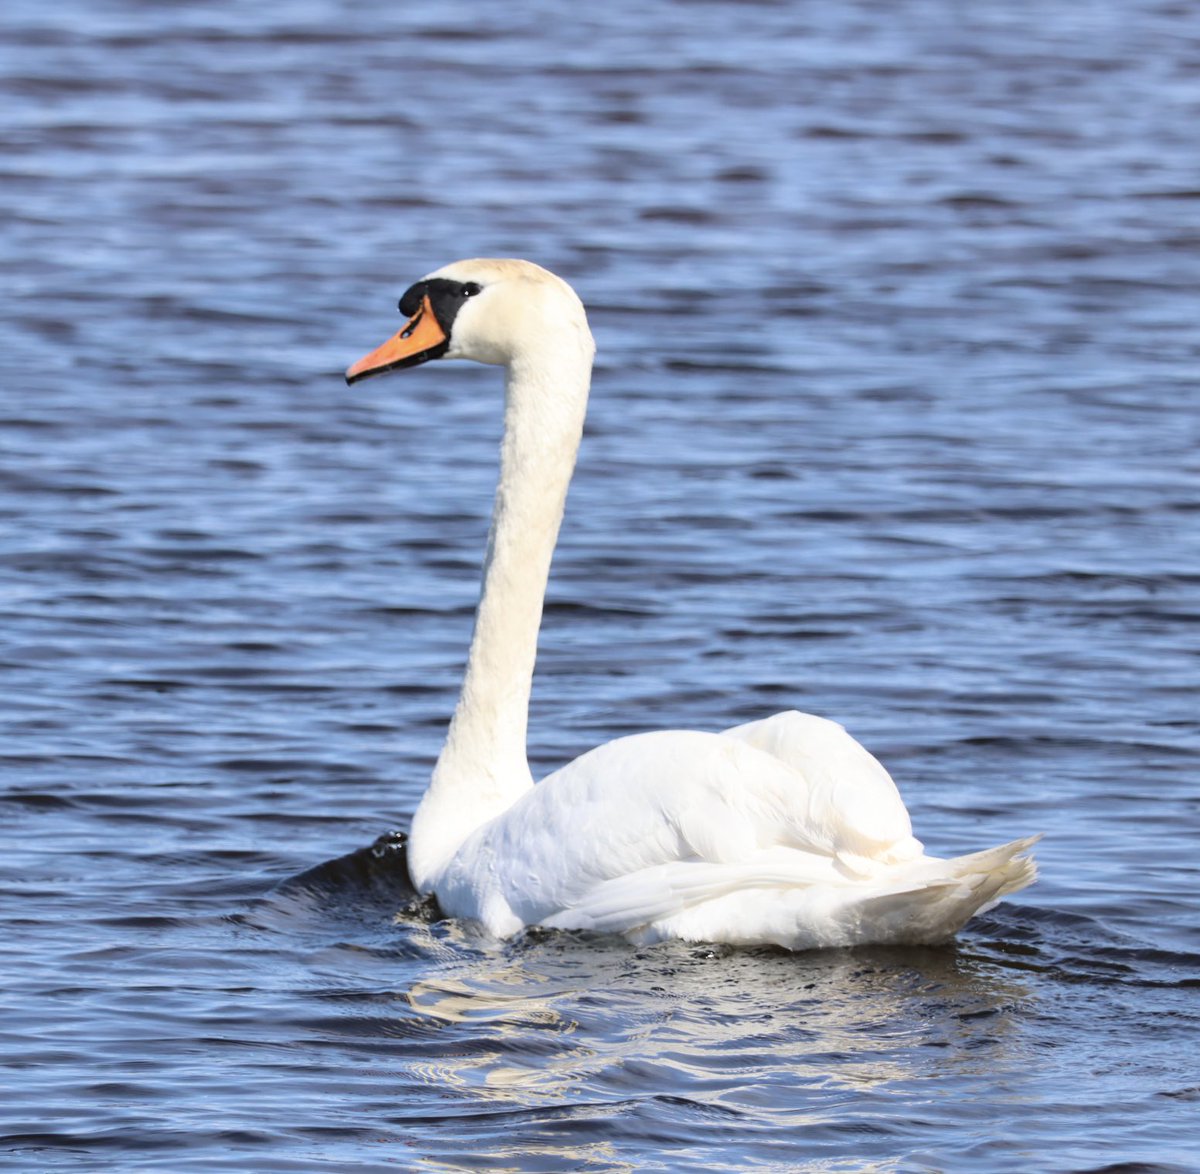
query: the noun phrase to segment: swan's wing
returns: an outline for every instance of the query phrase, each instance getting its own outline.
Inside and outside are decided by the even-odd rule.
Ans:
[[[841,829],[842,862],[849,868],[869,874],[877,871],[877,864],[892,864],[919,858],[924,846],[912,836],[910,818],[892,778],[880,762],[838,724],[828,719],[792,710],[726,730],[725,735],[750,744],[787,765],[804,777],[810,787],[826,801],[825,817],[835,820]],[[862,850],[855,849],[855,841],[862,845]]]
[[[561,918],[574,909],[580,917],[570,923],[626,928],[655,919],[663,907],[707,901],[730,886],[785,883],[809,885],[839,876],[855,882],[920,849],[912,840],[909,820],[885,771],[846,735],[835,741],[836,760],[817,770],[818,750],[811,749],[808,773],[745,738],[685,731],[666,731],[623,738],[595,749],[544,780],[465,843],[437,885],[438,899],[447,913],[480,919],[499,935],[529,924],[567,924]],[[766,861],[772,876],[753,880]],[[789,878],[771,879],[782,866]]]
[[[721,864],[692,860],[671,862],[601,882],[579,896],[572,905],[544,921],[549,927],[590,929],[599,932],[627,932],[632,928],[655,924],[690,909],[736,894],[754,893],[760,899],[763,891],[822,884],[845,884],[845,878],[837,874],[832,857],[786,849],[781,852],[769,850],[751,861]]]
[[[835,724],[798,714],[781,716],[724,734],[671,731],[619,739],[583,756],[548,778],[468,839],[438,881],[436,891],[445,913],[479,920],[500,937],[534,924],[622,933],[636,941],[675,937],[693,941],[774,942],[793,948],[880,942],[932,942],[950,937],[975,912],[1034,879],[1027,840],[947,862],[922,855],[894,786],[884,769]]]
[[[804,838],[804,782],[783,764],[751,746],[718,735],[684,731],[665,731],[621,738],[592,750],[543,780],[505,812],[482,827],[464,843],[435,887],[441,906],[451,914],[478,918],[498,933],[541,922],[573,906],[599,885],[683,860],[730,863],[747,857],[764,841],[783,835]],[[809,836],[808,848],[831,855],[832,845]],[[786,813],[795,806],[795,818],[786,820]]]
[[[952,860],[928,858],[897,866],[871,880],[846,878],[826,859],[786,850],[763,854],[761,859],[736,865],[678,862],[599,884],[573,906],[545,920],[548,926],[620,933],[641,942],[675,938],[749,944],[772,942],[790,948],[857,945],[868,942],[929,943],[949,939],[971,917],[1036,879],[1036,863],[1025,854],[1039,838],[1035,836]]]

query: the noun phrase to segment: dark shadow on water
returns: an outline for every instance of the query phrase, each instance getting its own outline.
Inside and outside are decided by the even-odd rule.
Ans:
[[[380,835],[372,844],[318,865],[280,883],[273,892],[274,897],[353,898],[356,904],[365,900],[368,905],[420,902],[420,898],[413,888],[409,879],[407,862],[406,834],[398,830]]]
[[[434,899],[421,897],[412,886],[408,872],[405,834],[397,830],[380,835],[372,844],[314,866],[281,882],[233,920],[255,928],[287,933],[302,924],[306,932],[344,933],[352,929],[367,930],[372,938],[396,924],[429,924],[437,920],[440,914]]]

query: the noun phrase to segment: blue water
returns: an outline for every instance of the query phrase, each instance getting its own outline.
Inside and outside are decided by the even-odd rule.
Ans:
[[[0,356],[0,783],[5,844],[0,861],[0,1165],[13,1170],[1200,1170],[1200,988],[1198,654],[1200,650],[1200,9],[1179,3],[686,3],[366,5],[310,0],[263,5],[9,0],[0,23]],[[462,672],[495,469],[501,395],[496,371],[444,363],[346,389],[340,371],[396,328],[395,299],[411,281],[450,259],[525,255],[564,274],[586,300],[600,347],[589,425],[552,578],[530,727],[535,774],[617,734],[664,726],[719,728],[795,705],[842,721],[892,768],[929,850],[948,855],[1042,830],[1040,883],[976,922],[949,949],[785,954],[532,933],[500,945],[414,901],[398,839],[429,775]]]

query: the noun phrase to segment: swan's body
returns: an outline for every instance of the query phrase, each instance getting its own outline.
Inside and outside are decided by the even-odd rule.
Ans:
[[[473,260],[452,264],[411,287],[399,304],[410,319],[401,333],[347,371],[350,380],[444,356],[505,365],[507,380],[501,469],[477,615],[462,692],[431,782],[414,817],[409,840],[410,872],[418,891],[434,894],[446,914],[476,920],[501,937],[535,924],[616,932],[641,941],[668,938],[805,948],[873,943],[926,943],[948,939],[975,913],[1033,881],[1036,869],[1024,853],[1035,837],[949,861],[925,856],[894,783],[882,766],[837,724],[791,711],[720,733],[666,731],[624,737],[593,750],[534,785],[526,757],[526,726],[538,631],[551,559],[583,426],[594,347],[580,300],[562,280],[526,261]]]

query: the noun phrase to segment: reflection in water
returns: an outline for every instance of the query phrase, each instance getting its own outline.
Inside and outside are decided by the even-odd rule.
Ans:
[[[567,1170],[599,1170],[620,1174],[637,1170],[640,1166],[619,1160],[616,1146],[610,1142],[580,1142],[571,1145],[529,1144],[522,1142],[500,1142],[489,1148],[488,1154],[474,1152],[468,1168],[485,1168],[498,1174],[518,1174],[532,1170],[562,1171]],[[425,1157],[418,1168],[431,1171],[444,1171],[460,1174],[465,1165],[458,1161],[445,1161],[438,1158]]]
[[[670,1090],[697,1108],[786,1118],[794,1125],[816,1126],[826,1120],[830,1099],[846,1092],[883,1094],[910,1081],[953,1073],[959,1087],[1021,1065],[1020,1018],[1030,996],[1023,977],[963,958],[954,950],[888,950],[792,955],[771,951],[714,950],[666,943],[638,951],[581,935],[535,934],[513,945],[438,967],[413,984],[404,997],[410,1009],[427,1021],[456,1028],[456,1046],[419,1065],[422,1077],[440,1090],[463,1089],[494,1105],[542,1108],[613,1098],[613,1090]],[[477,1033],[465,1038],[462,1026],[473,1025]],[[552,1036],[538,1048],[539,1032]]]

